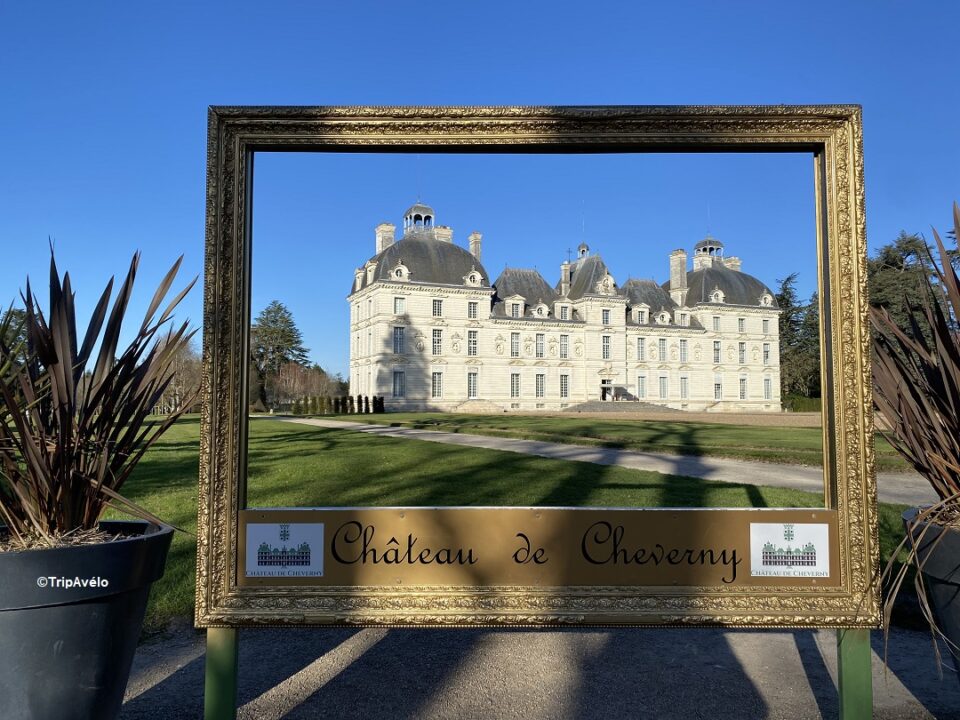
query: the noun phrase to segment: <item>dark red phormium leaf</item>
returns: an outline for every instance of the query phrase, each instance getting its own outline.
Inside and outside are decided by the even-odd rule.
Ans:
[[[177,295],[158,319],[156,314],[175,279],[182,257],[169,270],[154,295],[144,319],[131,343],[118,354],[119,340],[139,263],[139,253],[134,255],[111,311],[107,313],[113,286],[111,279],[96,306],[79,347],[70,275],[60,278],[51,250],[49,307],[45,315],[28,282],[24,297],[26,346],[7,347],[0,341],[0,520],[14,537],[28,536],[47,538],[95,526],[108,504],[155,522],[156,518],[120,495],[120,489],[144,454],[193,402],[196,396],[186,397],[179,409],[158,422],[148,417],[172,378],[174,357],[194,336],[186,324],[170,329],[171,314],[196,280]],[[92,372],[86,366],[99,339],[100,345]],[[9,323],[9,312],[0,325],[0,337],[10,337],[2,325]]]

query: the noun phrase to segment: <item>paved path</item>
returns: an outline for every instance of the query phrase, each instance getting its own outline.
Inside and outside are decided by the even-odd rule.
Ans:
[[[838,717],[835,631],[822,630],[616,629],[531,630],[521,629],[287,629],[243,629],[240,634],[239,685],[239,720],[326,718],[376,720],[618,720],[622,718],[740,720],[779,718],[794,720]],[[204,637],[190,628],[179,628],[160,640],[140,645],[120,720],[161,720],[201,718],[203,699]],[[872,633],[875,719],[960,718],[960,683],[949,669],[939,680],[927,632],[896,630],[891,635],[889,671],[883,672],[883,636]]]
[[[823,474],[820,468],[796,465],[785,465],[703,456],[685,456],[548,442],[426,430],[326,419],[273,417],[278,420],[321,427],[352,430],[381,436],[412,439],[527,454],[554,459],[594,463],[725,482],[790,488],[823,493]],[[916,473],[885,473],[878,473],[878,493],[880,501],[910,505],[917,505],[935,502],[937,498],[927,482]]]

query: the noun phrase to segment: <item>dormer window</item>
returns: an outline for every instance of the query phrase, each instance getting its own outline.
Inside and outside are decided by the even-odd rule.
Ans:
[[[511,317],[516,318],[520,318],[522,313],[522,304],[515,302],[511,304]]]
[[[646,308],[641,308],[636,310],[636,320],[638,324],[646,324],[648,321],[648,312]]]
[[[478,271],[472,271],[464,278],[467,285],[475,287],[481,285],[482,277]]]
[[[725,296],[723,292],[717,287],[710,295],[710,301],[714,303],[725,303]]]
[[[405,281],[409,280],[409,271],[407,267],[401,263],[398,263],[394,268],[391,274],[393,279],[396,281]]]
[[[569,320],[569,306],[565,305],[561,305],[559,308],[560,320]]]
[[[535,313],[537,317],[545,318],[549,315],[549,311],[546,305],[540,302],[536,308]]]
[[[667,311],[663,311],[657,315],[657,323],[663,325],[670,324],[670,315]]]
[[[760,299],[760,305],[768,307],[772,305],[773,298],[770,294],[764,293]]]

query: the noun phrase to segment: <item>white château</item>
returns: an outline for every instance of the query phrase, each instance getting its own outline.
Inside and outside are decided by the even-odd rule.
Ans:
[[[576,258],[561,263],[559,279],[553,287],[536,270],[507,268],[492,282],[481,261],[481,233],[470,233],[467,249],[454,244],[452,228],[435,224],[434,209],[418,202],[405,212],[402,237],[396,239],[396,225],[384,222],[375,228],[376,253],[356,270],[350,294],[350,393],[384,397],[386,410],[499,411],[557,411],[590,401],[639,402],[687,410],[733,412],[780,411],[779,310],[773,293],[764,283],[742,271],[739,257],[725,257],[723,243],[709,236],[694,246],[691,269],[686,250],[675,250],[669,254],[669,279],[661,285],[651,280],[628,279],[620,286],[598,253],[581,243]]]

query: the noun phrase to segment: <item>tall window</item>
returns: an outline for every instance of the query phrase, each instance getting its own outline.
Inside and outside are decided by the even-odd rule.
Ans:
[[[680,395],[681,399],[688,399],[689,395],[688,384],[688,376],[680,376]]]
[[[397,397],[400,398],[405,397],[405,375],[404,371],[393,371],[393,397]]]
[[[478,314],[478,301],[469,301],[468,304],[468,319],[476,319]]]
[[[544,358],[544,351],[545,335],[542,333],[537,333],[535,340],[535,356],[538,358]]]
[[[714,396],[715,400],[722,400],[722,378],[720,375],[716,375],[714,382]]]
[[[721,341],[713,341],[713,363],[721,363]]]
[[[510,356],[515,358],[519,357],[520,351],[520,332],[512,332],[510,338]]]
[[[443,394],[443,372],[434,372],[432,375],[432,398],[442,398]]]
[[[647,324],[647,311],[644,309],[639,309],[637,315],[639,324]]]
[[[610,321],[611,311],[608,309],[602,309],[602,325],[609,325]]]
[[[520,398],[520,373],[512,373],[510,377],[510,398]]]
[[[646,398],[647,393],[646,386],[646,375],[639,375],[637,378],[637,396],[640,400]]]
[[[646,361],[646,347],[645,338],[641,337],[637,339],[637,361]]]
[[[602,338],[602,359],[610,359],[610,336],[604,335]]]
[[[739,399],[744,401],[747,397],[747,377],[739,377]]]
[[[679,324],[682,326],[689,326],[689,315],[686,313],[680,313],[679,318]]]
[[[521,316],[521,303],[512,303],[511,312],[511,317],[518,318]]]
[[[432,313],[433,317],[442,317],[442,300],[434,299],[432,302]]]
[[[432,332],[432,355],[440,355],[442,352],[442,330],[438,329],[434,329]]]
[[[402,327],[393,327],[393,352],[396,354],[401,354],[405,352],[404,333],[406,328]]]
[[[688,340],[682,338],[679,342],[679,354],[681,362],[687,362],[688,358]]]
[[[467,395],[468,399],[474,399],[478,397],[478,372],[472,371],[467,374]]]
[[[668,378],[665,376],[659,376],[658,381],[659,399],[667,399],[668,395]]]
[[[738,332],[740,333],[744,333],[745,331],[745,318],[738,318]]]
[[[738,361],[741,365],[746,363],[746,342],[738,342]]]
[[[658,340],[658,358],[662,361],[667,359],[667,340],[662,338]]]
[[[714,332],[720,332],[720,324],[721,318],[718,316],[713,316],[712,321],[712,328]]]
[[[772,383],[771,378],[765,377],[763,381],[764,400],[770,400],[772,396]]]
[[[371,298],[372,299],[368,299],[367,308],[367,317],[368,319],[372,317],[373,315],[373,299]]]
[[[564,305],[560,307],[560,320],[569,320],[569,310],[568,306]]]
[[[563,373],[560,377],[560,397],[565,399],[569,397],[569,376]]]
[[[763,319],[762,322],[762,332],[765,334],[769,334],[770,330],[770,323],[769,319]]]
[[[543,398],[545,394],[545,374],[538,373],[535,377],[535,394],[537,398]]]
[[[394,297],[394,302],[393,306],[395,315],[402,315],[405,311],[405,298],[401,297]]]
[[[564,334],[560,335],[559,352],[559,357],[562,359],[567,359],[569,350],[569,336]]]
[[[763,343],[763,364],[768,365],[770,361],[770,343]]]
[[[474,330],[468,330],[467,349],[467,356],[477,356],[478,331]]]

